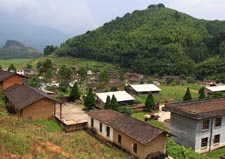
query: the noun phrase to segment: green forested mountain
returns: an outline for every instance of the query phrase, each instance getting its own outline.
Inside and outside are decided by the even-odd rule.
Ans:
[[[36,58],[42,56],[42,53],[32,48],[28,47],[21,43],[17,41],[11,40],[7,40],[4,47],[2,48],[0,48],[0,59],[27,59]]]
[[[132,13],[125,14],[122,18],[118,17],[110,22],[106,23],[101,27],[92,31],[88,31],[84,34],[70,39],[63,44],[54,52],[59,56],[72,56],[93,59],[100,61],[105,61],[119,64],[123,67],[130,68],[134,71],[151,75],[180,75],[191,76],[195,75],[201,79],[209,75],[203,70],[199,71],[199,69],[208,64],[212,65],[213,62],[206,62],[209,58],[215,62],[212,58],[222,57],[225,52],[225,21],[217,21],[219,20],[210,21],[194,18],[188,15],[169,8],[165,8],[163,4],[158,5],[151,5],[146,9],[141,11],[137,10]],[[225,64],[224,60],[220,60]]]

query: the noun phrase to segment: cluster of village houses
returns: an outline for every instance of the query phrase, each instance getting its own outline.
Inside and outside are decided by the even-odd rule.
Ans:
[[[93,130],[104,139],[120,147],[136,157],[142,159],[146,158],[152,154],[160,152],[166,154],[166,139],[169,134],[176,142],[184,146],[193,148],[196,152],[203,153],[225,146],[225,98],[200,100],[174,103],[167,103],[164,108],[165,111],[171,112],[169,133],[145,122],[133,118],[127,115],[111,110],[103,110],[106,101],[106,97],[114,95],[122,106],[125,105],[132,105],[134,99],[131,94],[141,94],[151,92],[159,93],[161,91],[155,84],[138,84],[130,85],[127,90],[121,91],[96,93],[96,103],[99,110],[92,111],[87,114],[87,119],[82,122],[67,122],[62,117],[63,107],[64,103],[39,89],[23,84],[27,77],[18,74],[0,70],[0,90],[2,90],[6,99],[6,104],[10,113],[14,113],[23,118],[29,118],[34,120],[39,119],[49,119],[55,117],[64,124],[69,127],[76,127],[82,128],[87,127]],[[206,88],[206,92],[210,93],[218,91],[224,91],[225,86],[214,86]],[[59,113],[58,115],[56,105],[59,105]]]

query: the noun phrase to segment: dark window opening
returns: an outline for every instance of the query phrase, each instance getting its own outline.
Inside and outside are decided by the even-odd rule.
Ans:
[[[204,138],[201,140],[201,147],[207,147],[208,141],[208,137]]]
[[[120,143],[121,145],[122,139],[121,135],[118,135],[118,143]]]
[[[222,121],[221,117],[217,118],[216,117],[215,123],[215,127],[220,127],[221,125],[221,121]]]
[[[107,137],[111,136],[110,135],[110,128],[108,126],[106,127]]]
[[[204,120],[203,123],[202,129],[205,130],[209,129],[209,120]]]
[[[220,142],[220,135],[215,135],[214,138],[214,144],[216,144]]]
[[[102,122],[101,124],[100,122],[99,127],[100,132],[102,132]]]
[[[135,143],[133,143],[133,152],[136,153],[137,153],[137,144]]]
[[[94,125],[94,120],[95,119],[91,118],[91,127],[95,126]]]

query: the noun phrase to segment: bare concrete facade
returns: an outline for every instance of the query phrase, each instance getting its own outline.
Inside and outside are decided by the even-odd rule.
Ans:
[[[218,118],[219,117],[214,117],[198,120],[197,120],[174,113],[171,113],[171,120],[170,133],[176,136],[172,137],[177,143],[182,145],[186,147],[190,147],[194,149],[195,151],[199,153],[203,153],[211,151],[225,146],[225,116],[221,116],[221,126],[215,126],[216,118]],[[206,121],[204,120],[209,120],[209,125],[208,129],[203,129],[203,121]],[[202,141],[205,137],[205,140],[207,137],[207,142],[206,146],[202,146]],[[216,135],[219,135],[219,142],[215,143],[215,139]]]

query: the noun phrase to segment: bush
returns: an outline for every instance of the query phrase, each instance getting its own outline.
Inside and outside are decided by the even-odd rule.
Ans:
[[[119,112],[123,113],[124,114],[131,115],[133,113],[133,109],[129,107],[122,106],[119,108]]]
[[[194,152],[194,150],[190,148],[186,148],[182,146],[177,144],[176,142],[169,138],[167,142],[167,151],[169,155],[170,156],[174,158],[181,159],[200,159],[201,157],[198,153]]]

